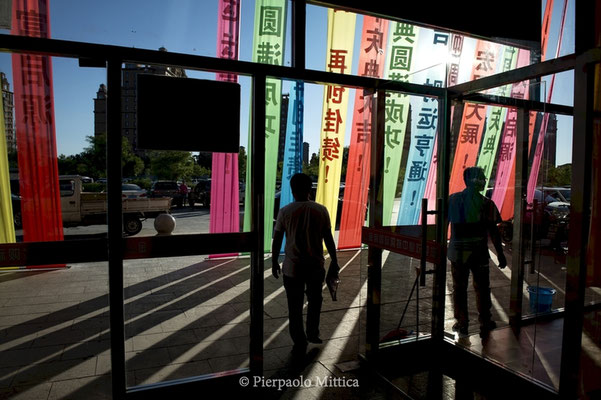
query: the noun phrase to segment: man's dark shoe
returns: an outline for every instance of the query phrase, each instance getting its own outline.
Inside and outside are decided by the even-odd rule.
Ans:
[[[452,327],[452,331],[457,332],[462,336],[467,336],[468,334],[468,330],[467,326],[463,326],[458,322],[456,322]]]
[[[480,327],[480,337],[483,338],[487,337],[492,330],[496,329],[497,326],[495,321],[488,321],[486,322],[481,324]]]
[[[317,336],[314,337],[310,336],[308,337],[307,338],[308,342],[316,344],[322,344],[323,342],[324,341]]]

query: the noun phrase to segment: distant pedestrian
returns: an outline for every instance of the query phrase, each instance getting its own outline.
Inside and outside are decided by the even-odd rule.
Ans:
[[[448,258],[451,262],[453,285],[454,316],[456,320],[452,330],[458,331],[460,335],[468,335],[468,311],[467,292],[469,273],[473,273],[473,285],[475,290],[477,307],[479,313],[480,331],[481,336],[485,337],[492,329],[496,328],[496,324],[491,318],[491,297],[489,277],[489,256],[488,240],[489,234],[495,248],[499,262],[499,268],[505,268],[507,263],[503,250],[501,239],[497,224],[502,222],[499,211],[494,202],[479,193],[484,189],[486,178],[481,167],[471,167],[464,170],[464,180],[467,188],[461,192],[452,194],[449,199],[449,222],[451,226],[451,237],[448,249]]]
[[[323,247],[324,241],[331,258],[331,262],[328,271],[328,278],[337,279],[339,271],[335,245],[331,230],[329,213],[325,207],[309,199],[312,186],[312,182],[309,176],[300,173],[292,176],[290,183],[295,202],[291,203],[280,209],[276,222],[272,247],[272,274],[277,279],[281,270],[278,259],[284,236],[286,234],[285,256],[283,264],[283,279],[288,302],[290,335],[294,343],[293,356],[305,355],[308,343],[322,343],[319,334],[320,313],[323,299],[322,294],[322,286],[326,275],[324,265],[325,261]],[[306,335],[303,325],[303,308],[305,289],[308,303],[306,326]]]
[[[180,198],[182,207],[186,204],[187,198],[189,193],[189,189],[184,180],[182,182],[179,187]]]

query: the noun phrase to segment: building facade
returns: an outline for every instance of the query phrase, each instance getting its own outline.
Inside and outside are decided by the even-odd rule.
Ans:
[[[133,150],[136,155],[141,156],[145,156],[145,150],[137,148],[137,143],[136,99],[137,95],[137,76],[140,74],[148,74],[175,77],[187,77],[184,69],[171,66],[151,65],[147,65],[131,63],[125,63],[122,69],[122,89],[121,96],[122,118],[122,136],[126,138],[131,145]],[[107,89],[106,85],[101,84],[94,100],[94,135],[97,136],[106,133],[106,105]],[[158,51],[168,51],[163,46]]]
[[[7,144],[7,150],[10,152],[14,152],[17,148],[14,124],[14,95],[10,88],[10,84],[4,72],[0,72],[0,77],[2,88],[2,98],[4,115],[5,133]]]

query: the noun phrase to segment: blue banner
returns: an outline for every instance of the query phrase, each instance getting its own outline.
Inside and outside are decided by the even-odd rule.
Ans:
[[[397,225],[417,225],[421,209],[421,200],[424,194],[427,182],[429,170],[432,165],[432,158],[438,123],[438,101],[434,98],[411,96],[410,102],[412,111],[411,126],[411,139],[402,192],[399,212],[397,220]],[[416,60],[419,65],[414,66],[415,70],[423,72],[413,77],[413,82],[422,82],[426,85],[444,87],[446,75],[446,63],[437,63],[437,60],[446,60],[448,52],[449,34],[425,29],[420,31],[417,49],[427,53],[417,54]]]
[[[294,174],[302,172],[303,131],[304,87],[304,82],[297,81],[290,93],[288,110],[286,132],[282,171],[282,180],[280,196],[280,209],[286,205],[294,201],[290,186],[290,179]],[[285,237],[282,246],[282,252],[285,245]]]

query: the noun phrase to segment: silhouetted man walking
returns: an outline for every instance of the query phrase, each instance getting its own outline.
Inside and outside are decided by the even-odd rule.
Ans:
[[[290,335],[294,343],[293,354],[297,356],[305,354],[308,342],[323,343],[318,334],[322,301],[322,287],[325,276],[323,245],[324,241],[331,258],[328,276],[337,278],[339,271],[334,240],[331,231],[330,217],[327,208],[309,199],[312,186],[311,178],[304,174],[296,174],[291,177],[290,185],[295,201],[280,209],[276,222],[272,246],[272,274],[277,279],[281,270],[278,259],[284,235],[286,234],[285,256],[283,264],[283,279],[288,303]],[[305,289],[307,295],[308,307],[307,311],[306,334],[303,325],[303,310]]]
[[[491,320],[491,298],[489,276],[489,259],[488,236],[490,236],[498,256],[499,268],[505,268],[507,262],[503,252],[502,244],[497,224],[502,222],[498,209],[492,200],[484,197],[481,193],[487,180],[481,167],[471,167],[465,169],[463,174],[466,187],[462,192],[452,194],[449,199],[449,222],[451,226],[451,237],[448,249],[448,258],[451,262],[452,269],[454,314],[456,321],[453,330],[458,331],[460,335],[468,335],[468,314],[467,291],[469,273],[472,272],[480,325],[480,333],[482,337],[486,336],[490,330],[496,328],[496,323]]]

